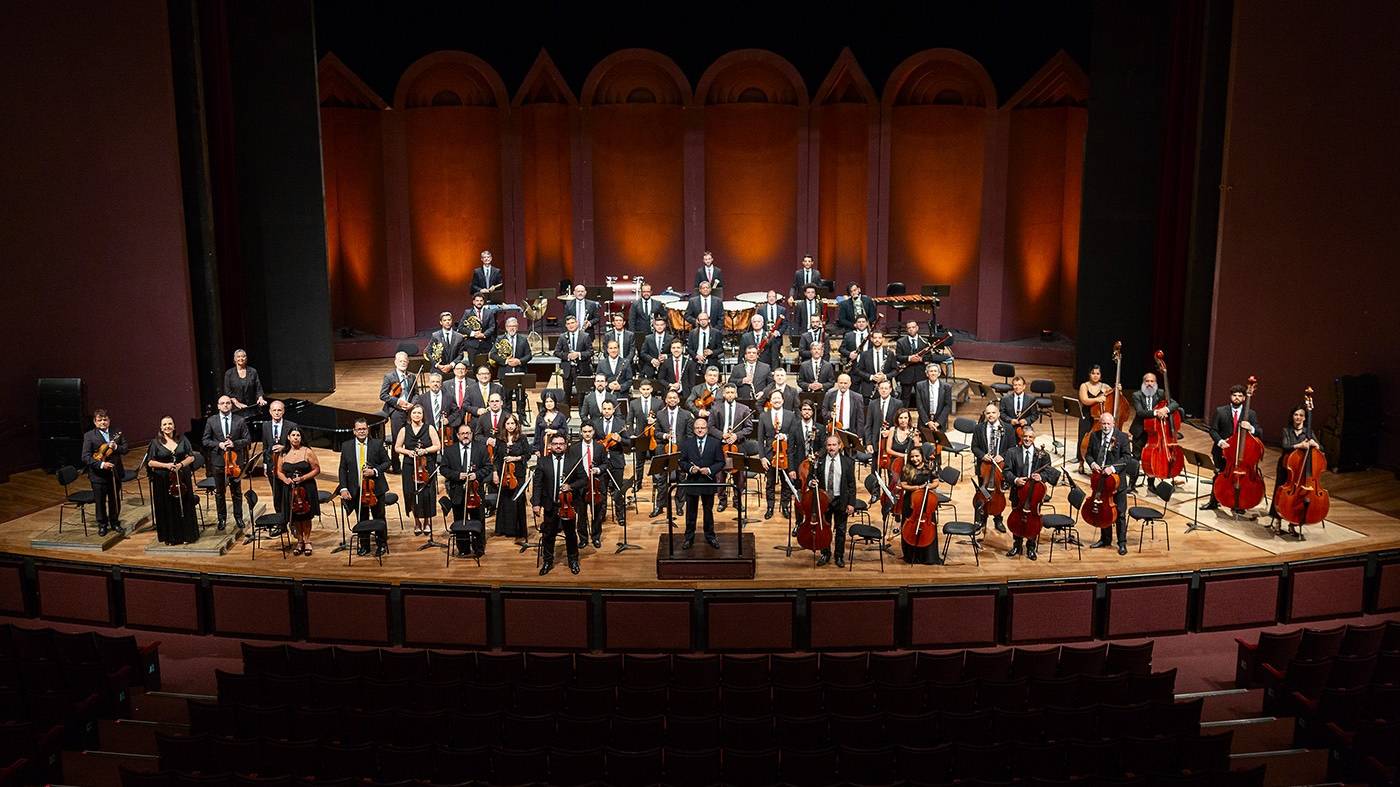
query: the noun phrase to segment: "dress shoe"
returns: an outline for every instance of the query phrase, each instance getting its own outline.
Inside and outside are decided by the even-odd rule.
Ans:
[[[105,525],[98,525],[98,534],[100,538],[106,536],[108,529]]]
[[[575,555],[568,558],[568,567],[571,573],[575,575],[580,574],[580,564],[578,559]]]
[[[765,520],[772,518],[774,511],[774,506],[772,502],[769,502],[766,507],[762,518]]]
[[[1089,545],[1089,549],[1094,549],[1108,547],[1112,547],[1112,541],[1102,538]]]
[[[1128,550],[1127,549],[1126,544],[1120,543],[1117,548],[1117,551],[1120,556],[1126,555]]]
[[[384,544],[380,544],[376,546],[374,554],[376,558],[381,558],[388,553],[388,546]]]
[[[1205,504],[1200,506],[1198,510],[1213,510],[1219,508],[1219,503],[1213,498]]]
[[[539,575],[543,576],[549,573],[553,568],[553,561],[545,561],[539,570]]]
[[[783,518],[791,518],[792,509],[791,504],[787,502],[781,503],[781,514]]]
[[[594,536],[591,541],[592,546],[596,549],[601,548],[601,540],[600,536]]]
[[[1007,531],[1005,527],[1002,519],[998,517],[994,519],[994,526],[995,530],[999,533],[1006,533]]]
[[[217,532],[224,532],[226,529],[226,521],[218,521],[216,528]]]
[[[663,512],[662,508],[658,507],[654,507],[648,515],[648,518],[654,519],[659,517]]]
[[[692,548],[694,543],[694,535],[687,535],[684,539],[682,545],[682,550],[688,550]]]
[[[1015,558],[1022,554],[1022,540],[1018,538],[1014,540],[1013,545],[1005,554],[1006,557],[1011,558]]]
[[[356,556],[363,557],[368,556],[370,552],[369,547],[364,545],[360,545],[356,547]]]
[[[1037,546],[1035,542],[1029,542],[1026,546],[1026,557],[1031,561],[1037,560],[1038,554]]]
[[[845,561],[844,557],[842,553],[839,552],[834,555],[834,562],[837,568],[845,568]]]
[[[235,528],[241,530],[245,528],[245,523],[241,518],[235,517]]]
[[[818,567],[826,565],[831,559],[831,555],[829,551],[823,551],[817,559],[816,564]]]
[[[716,509],[717,512],[722,512],[726,510],[728,503],[727,497],[721,496],[718,501]]]
[[[706,542],[712,549],[720,549],[720,543],[717,537],[713,534],[706,534],[705,537]]]

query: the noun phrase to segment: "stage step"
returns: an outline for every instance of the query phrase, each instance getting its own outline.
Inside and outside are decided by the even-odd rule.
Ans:
[[[1231,755],[1231,770],[1250,770],[1262,764],[1267,766],[1264,783],[1265,787],[1293,787],[1297,785],[1320,785],[1328,782],[1328,751],[1324,749],[1289,749],[1274,750]]]
[[[1233,730],[1232,754],[1241,754],[1290,749],[1293,745],[1294,721],[1292,717],[1256,717],[1221,721],[1203,721],[1200,726],[1203,734],[1212,734]]]

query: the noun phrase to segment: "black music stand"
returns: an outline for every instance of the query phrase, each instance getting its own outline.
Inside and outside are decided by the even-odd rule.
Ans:
[[[736,496],[736,516],[738,528],[738,555],[743,556],[743,533],[747,508],[747,495],[749,491],[748,474],[753,473],[760,475],[765,475],[761,456],[749,456],[741,453],[731,455],[728,463],[730,472],[735,473],[736,484],[742,484],[741,488],[735,490]]]
[[[929,326],[931,336],[937,335],[943,330],[937,319],[937,313],[943,297],[948,297],[951,293],[951,285],[945,284],[934,284],[930,285],[923,285],[920,290],[921,295],[932,297]]]
[[[520,419],[522,429],[530,425],[530,420],[528,416],[528,405],[525,395],[526,390],[534,387],[537,382],[537,376],[532,373],[510,372],[503,371],[500,376],[503,398],[507,402],[517,401],[518,394],[519,409],[514,411]]]
[[[666,492],[664,501],[660,501],[665,505],[668,533],[668,547],[670,543],[670,537],[674,522],[673,509],[673,502],[675,495],[674,475],[679,468],[679,461],[680,453],[677,451],[669,453],[662,453],[652,457],[647,474],[653,477],[664,474],[667,478]],[[674,555],[673,548],[669,554]]]
[[[489,292],[484,292],[476,293],[483,296],[485,303],[489,305],[495,305],[500,306],[503,302],[502,288],[498,288]]]
[[[793,497],[789,512],[787,524],[788,535],[786,545],[781,544],[775,545],[774,549],[785,551],[785,557],[790,557],[793,551],[792,539],[795,528],[794,518],[801,503],[801,493],[792,480],[788,478],[785,472],[775,470],[778,474],[782,483],[788,487]]]
[[[1193,516],[1192,521],[1184,532],[1189,533],[1199,530],[1215,532],[1216,528],[1201,522],[1199,518],[1199,506],[1197,502],[1200,497],[1200,491],[1202,471],[1205,467],[1215,468],[1213,457],[1209,453],[1183,447],[1183,452],[1187,461],[1195,466],[1195,496],[1191,503]]]

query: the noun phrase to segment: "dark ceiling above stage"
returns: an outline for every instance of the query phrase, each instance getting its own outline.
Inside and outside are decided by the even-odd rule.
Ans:
[[[968,3],[921,2],[769,3],[762,0],[693,4],[697,18],[688,24],[674,21],[679,3],[499,2],[408,6],[389,2],[318,0],[316,7],[318,56],[332,51],[385,100],[392,100],[398,77],[417,59],[435,50],[458,49],[479,56],[495,68],[513,94],[542,47],[546,49],[577,95],[592,66],[614,51],[630,47],[652,48],[674,59],[694,86],[706,68],[725,52],[743,48],[767,48],[788,59],[805,78],[809,92],[818,88],[843,47],[848,46],[878,92],[893,69],[910,54],[938,46],[962,50],[982,63],[993,79],[1000,100],[1008,98],[1056,52],[1063,48],[1087,71],[1089,66],[1090,3],[1070,1]]]

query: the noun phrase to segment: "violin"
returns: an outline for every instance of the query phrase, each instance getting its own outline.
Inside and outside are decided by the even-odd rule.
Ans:
[[[428,482],[428,462],[426,454],[418,454],[414,459],[415,482],[420,486]]]
[[[562,519],[575,519],[577,514],[574,508],[573,499],[573,493],[571,489],[563,487],[559,492],[557,500],[558,516]]]
[[[621,444],[621,438],[619,434],[615,432],[609,432],[601,441],[605,449],[611,450]]]
[[[1121,430],[1124,424],[1130,422],[1134,415],[1134,409],[1126,397],[1122,396],[1121,387],[1121,364],[1122,360],[1121,341],[1115,341],[1113,345],[1113,357],[1115,365],[1115,380],[1112,394],[1106,402],[1092,404],[1088,415],[1096,423],[1103,412],[1113,412],[1115,421],[1115,427]],[[1087,457],[1089,440],[1094,430],[1091,430],[1081,439],[1079,457]]]
[[[1156,416],[1154,407],[1154,416],[1144,419],[1143,426],[1148,438],[1142,450],[1141,460],[1144,473],[1153,478],[1174,478],[1183,471],[1185,462],[1184,453],[1176,438],[1181,424],[1180,412],[1170,412],[1165,416]],[[1163,350],[1158,350],[1154,355],[1158,371],[1163,380],[1164,406],[1171,402]]]
[[[362,507],[373,508],[379,504],[379,499],[375,489],[375,477],[366,477],[363,473],[360,480],[361,494],[360,499]],[[366,465],[365,470],[371,470],[370,466]]]
[[[771,446],[771,451],[773,456],[772,465],[776,470],[785,471],[789,469],[789,459],[787,449],[787,442],[786,435],[780,433],[774,436]]]
[[[231,447],[223,453],[225,477],[228,479],[236,479],[242,477],[242,468],[239,462],[237,447]]]
[[[480,492],[480,481],[473,476],[467,483],[464,508],[469,509],[480,509],[482,506],[482,500]]]
[[[512,461],[504,461],[501,476],[501,483],[503,487],[512,490],[518,488],[519,482],[515,468],[516,462]]]
[[[112,439],[108,442],[104,443],[92,452],[93,459],[95,463],[110,461],[116,453],[118,444],[122,437],[122,432],[117,432],[112,435]]]
[[[704,392],[695,399],[694,406],[698,409],[709,409],[713,404],[715,400],[715,393],[707,388]]]
[[[1319,448],[1308,446],[1293,449],[1283,462],[1288,474],[1288,481],[1277,490],[1274,501],[1275,509],[1280,518],[1292,524],[1303,525],[1320,523],[1325,519],[1330,507],[1330,495],[1320,484],[1320,479],[1327,466],[1325,456]],[[1310,386],[1305,389],[1304,404],[1306,413],[1305,434],[1311,434],[1311,427],[1313,407],[1313,390]]]
[[[306,488],[294,479],[291,488],[291,510],[294,515],[304,515],[310,513],[310,505]]]
[[[1008,505],[1003,488],[1004,474],[1002,466],[990,457],[984,457],[974,482],[975,491],[974,498],[975,505],[979,505],[986,514],[994,516],[1000,515]],[[1001,441],[1002,429],[998,424],[994,429],[994,437],[999,447]],[[995,455],[1000,456],[1000,451]]]
[[[1025,533],[1027,538],[1034,538],[1029,534],[1038,534],[1042,528],[1042,516],[1040,512],[1041,505],[1048,493],[1048,485],[1042,480],[1038,481],[1027,477],[1022,489],[1021,501],[1009,515],[1007,525],[1012,533]]]
[[[911,493],[910,504],[913,509],[901,527],[901,537],[905,543],[912,547],[919,548],[927,547],[937,539],[937,519],[936,512],[938,503],[937,496],[930,481]]]
[[[647,425],[643,431],[644,445],[645,450],[653,452],[657,450],[656,429],[656,420],[654,412],[649,412],[647,418]]]
[[[803,488],[802,494],[797,506],[797,541],[802,548],[817,551],[830,548],[833,536],[832,524],[827,517],[827,512],[830,506],[830,495],[819,487],[817,478],[812,477],[813,463],[810,457],[802,461],[799,470],[799,480]]]
[[[403,394],[403,386],[401,381],[396,381],[389,386],[389,395],[393,398],[401,398]]]
[[[1220,505],[1233,510],[1246,510],[1259,505],[1265,494],[1265,483],[1259,466],[1264,452],[1264,445],[1257,436],[1244,430],[1242,425],[1247,419],[1251,409],[1252,397],[1257,387],[1257,376],[1251,375],[1247,382],[1246,400],[1241,411],[1240,424],[1222,449],[1225,465],[1214,477],[1213,495]]]
[[[829,436],[837,431],[845,431],[845,425],[843,421],[838,418],[839,400],[838,403],[833,405],[830,418],[827,425],[827,430]]]

